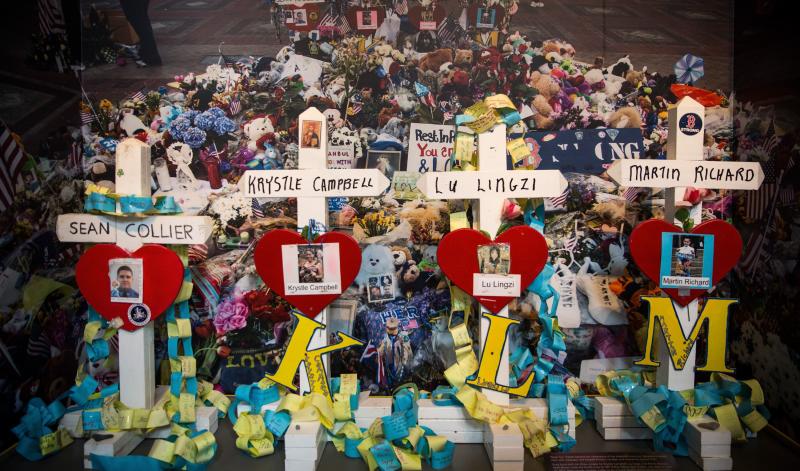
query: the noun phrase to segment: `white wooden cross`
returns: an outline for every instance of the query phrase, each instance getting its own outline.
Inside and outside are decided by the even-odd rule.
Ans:
[[[567,182],[559,170],[523,170],[507,171],[506,166],[506,125],[497,125],[492,130],[478,135],[478,171],[450,172],[428,172],[422,175],[417,183],[417,188],[429,199],[475,199],[479,201],[479,211],[478,220],[480,229],[494,237],[502,223],[502,211],[504,200],[510,198],[554,197],[563,193],[567,186]],[[509,378],[509,343],[506,341],[496,381],[498,384],[507,385]],[[509,395],[498,391],[484,389],[487,398],[497,404],[509,405]],[[490,321],[482,316],[485,309],[481,307],[481,350],[483,350]],[[499,311],[498,316],[508,317],[508,307]],[[515,183],[510,185],[512,177]]]
[[[559,170],[507,171],[506,148],[507,137],[505,125],[497,125],[492,130],[478,135],[478,171],[450,172],[429,172],[422,175],[417,183],[417,188],[429,199],[474,199],[479,201],[479,228],[494,237],[502,223],[502,209],[505,198],[557,197],[567,188],[567,182]],[[481,441],[483,442],[493,463],[514,458],[513,465],[521,468],[524,460],[522,434],[518,428],[495,424],[485,425]],[[432,418],[445,417],[455,420],[465,414],[456,407],[445,416],[444,407],[433,406],[437,409],[435,415],[421,406],[420,421],[433,428],[437,421],[427,419],[429,414]],[[505,342],[495,383],[508,386],[510,368],[509,359],[510,353],[509,342]],[[491,402],[502,406],[511,406],[510,394],[488,389],[481,390]],[[547,416],[542,400],[524,400],[513,402],[515,407],[532,407],[541,416]],[[489,328],[489,320],[483,316],[485,309],[480,307],[480,346],[483,353]],[[451,420],[460,430],[447,438],[461,442],[474,442],[462,437],[464,430],[471,430],[471,421],[462,422]],[[499,311],[498,316],[508,317],[508,307]],[[517,184],[510,185],[512,177]],[[498,181],[504,182],[498,186]]]
[[[609,170],[608,174],[623,187],[665,187],[665,220],[681,224],[675,219],[676,203],[682,201],[686,187],[713,189],[757,190],[765,177],[758,162],[737,162],[703,161],[703,150],[705,109],[701,104],[689,97],[684,97],[669,112],[669,128],[667,152],[667,160],[640,160],[632,159],[616,161]],[[661,362],[657,370],[657,383],[678,391],[694,388],[694,376],[696,349],[693,345],[683,370],[675,370],[663,336],[658,334],[657,361]],[[681,306],[673,301],[673,306],[680,320],[684,336],[688,336],[698,317],[698,300],[693,300],[686,306]],[[701,222],[702,202],[690,207],[690,215],[696,227]]]
[[[129,251],[136,251],[143,243],[174,244],[192,245],[204,243],[211,233],[212,224],[210,218],[203,216],[172,216],[122,217],[88,214],[64,214],[57,218],[57,234],[61,242],[96,243],[113,243]],[[153,322],[133,332],[119,330],[119,359],[120,399],[126,406],[136,408],[152,408],[155,402],[155,371],[153,341]],[[129,195],[149,197],[151,193],[151,179],[150,146],[136,139],[130,138],[118,143],[116,151],[116,168],[115,193],[125,196]]]
[[[378,196],[388,188],[390,181],[379,169],[327,169],[327,118],[317,109],[312,107],[303,112],[298,118],[298,135],[299,151],[298,170],[252,170],[245,172],[240,181],[240,187],[246,197],[297,197],[297,222],[298,230],[314,221],[316,225],[327,226],[328,209],[326,202],[326,197],[355,197]],[[329,337],[328,328],[317,330],[308,347],[310,350],[325,346]],[[300,372],[300,391],[304,393],[310,391],[304,362]],[[317,135],[316,146],[304,146],[304,134],[311,130]],[[317,315],[315,320],[327,326],[327,308]],[[327,356],[322,356],[323,363],[329,374],[328,360]],[[314,123],[308,128],[306,123]]]

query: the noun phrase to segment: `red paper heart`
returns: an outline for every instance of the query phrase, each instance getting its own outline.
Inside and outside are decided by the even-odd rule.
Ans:
[[[633,259],[641,271],[649,278],[658,284],[660,276],[662,233],[667,232],[684,232],[680,227],[658,219],[652,219],[639,224],[633,231],[630,238],[630,251]],[[733,225],[721,220],[710,220],[695,227],[691,230],[691,234],[709,234],[714,236],[713,270],[711,284],[715,285],[738,263],[742,249],[742,240],[739,233]],[[682,290],[671,288],[662,290],[679,305],[684,306],[707,291],[703,289]],[[688,295],[680,295],[679,291],[689,291]]]
[[[510,244],[510,265],[509,274],[519,274],[521,278],[521,288],[526,289],[541,271],[547,260],[547,247],[544,237],[536,230],[527,226],[514,226],[501,234],[493,241],[477,230],[467,229],[459,229],[446,234],[440,242],[437,254],[438,263],[444,274],[461,289],[476,298],[479,303],[493,313],[497,313],[515,298],[498,296],[474,296],[473,291],[473,275],[480,272],[477,252],[478,246],[494,243]]]
[[[296,232],[283,229],[268,231],[258,242],[254,252],[254,258],[256,269],[267,286],[308,317],[314,318],[329,304],[338,298],[341,294],[296,295],[286,294],[284,280],[282,246],[287,245],[308,244],[309,242]],[[342,290],[347,289],[358,274],[361,263],[361,251],[357,242],[351,236],[341,233],[329,232],[317,237],[312,243],[339,243],[340,278]]]
[[[110,321],[116,318],[123,319],[123,330],[134,331],[141,327],[132,321],[128,310],[136,304],[111,302],[111,281],[109,277],[109,263],[110,259],[127,258],[141,259],[143,272],[142,277],[142,303],[150,309],[150,322],[163,314],[173,303],[181,288],[183,281],[184,268],[181,259],[173,252],[167,248],[159,245],[145,245],[132,253],[118,246],[110,244],[98,244],[87,250],[81,257],[76,266],[76,281],[81,292],[87,301],[97,312]]]

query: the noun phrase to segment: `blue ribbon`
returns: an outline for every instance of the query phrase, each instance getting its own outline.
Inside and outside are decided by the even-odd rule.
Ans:
[[[30,461],[37,461],[43,458],[40,445],[41,438],[54,432],[57,427],[59,421],[66,411],[61,401],[63,395],[48,405],[40,398],[36,397],[32,398],[27,405],[26,412],[21,422],[11,430],[18,438],[17,452]]]

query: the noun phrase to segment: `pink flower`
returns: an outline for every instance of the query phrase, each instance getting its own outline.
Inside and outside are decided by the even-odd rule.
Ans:
[[[238,300],[236,301],[223,301],[218,307],[218,311],[213,321],[218,335],[222,335],[230,331],[244,328],[247,324],[247,319],[249,310],[246,304]]]
[[[518,218],[522,213],[520,206],[510,200],[506,199],[503,204],[502,217],[505,220],[512,220]]]

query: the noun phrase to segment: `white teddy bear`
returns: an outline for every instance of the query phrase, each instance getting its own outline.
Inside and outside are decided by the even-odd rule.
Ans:
[[[255,152],[258,150],[257,141],[267,133],[274,132],[274,128],[271,120],[267,117],[257,117],[245,123],[243,127],[244,133],[248,139],[248,149]]]

